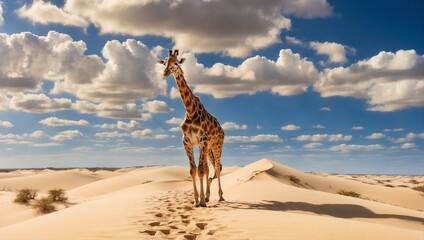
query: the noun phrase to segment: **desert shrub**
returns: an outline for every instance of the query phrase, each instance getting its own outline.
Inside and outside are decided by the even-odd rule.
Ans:
[[[36,189],[24,188],[19,191],[15,199],[14,200],[15,203],[24,204],[29,204],[30,200],[32,200],[36,198],[38,192]]]
[[[295,176],[291,175],[289,177],[290,181],[296,184],[300,183],[300,179]]]
[[[414,190],[424,192],[424,185],[415,187],[411,188],[414,189]]]
[[[52,201],[57,202],[64,202],[68,200],[68,199],[65,195],[65,191],[62,189],[53,189],[49,190],[49,197],[50,197]]]
[[[36,200],[34,205],[33,206],[35,210],[36,208],[37,213],[46,214],[46,213],[50,213],[56,211],[56,209],[54,205],[53,206],[53,201],[51,197],[43,197],[43,198]]]
[[[385,186],[387,187],[394,188],[394,186],[390,184],[386,184]]]
[[[419,182],[417,180],[413,179],[412,178],[409,182],[409,183],[414,184],[419,184]]]
[[[360,198],[361,196],[362,195],[353,191],[349,191],[341,190],[337,192],[337,193],[341,195],[353,197]]]

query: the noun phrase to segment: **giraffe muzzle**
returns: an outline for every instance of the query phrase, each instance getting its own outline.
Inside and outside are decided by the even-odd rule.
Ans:
[[[164,77],[169,77],[171,73],[167,68],[165,71],[164,69],[164,74],[163,72]]]

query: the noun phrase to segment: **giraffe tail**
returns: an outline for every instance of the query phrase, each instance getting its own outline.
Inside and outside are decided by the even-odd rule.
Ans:
[[[211,182],[215,179],[217,178],[216,171],[216,169],[214,175],[212,178],[209,178],[209,182]],[[220,173],[222,170],[222,164],[220,164]]]

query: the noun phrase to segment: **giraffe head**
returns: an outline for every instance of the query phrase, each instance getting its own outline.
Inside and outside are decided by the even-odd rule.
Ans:
[[[179,52],[178,50],[174,50],[174,54],[171,49],[170,51],[169,49],[168,57],[164,60],[159,60],[158,62],[159,64],[163,64],[166,67],[163,74],[166,78],[167,77],[176,72],[179,67],[179,65],[183,63],[185,60],[185,58],[181,58],[179,61],[177,57]]]

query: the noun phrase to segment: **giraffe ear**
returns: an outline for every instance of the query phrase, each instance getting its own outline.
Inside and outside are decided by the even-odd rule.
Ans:
[[[158,60],[157,63],[162,64],[164,64],[164,61],[162,60]]]
[[[179,64],[181,64],[185,62],[185,58],[181,58],[181,61],[180,59]]]

